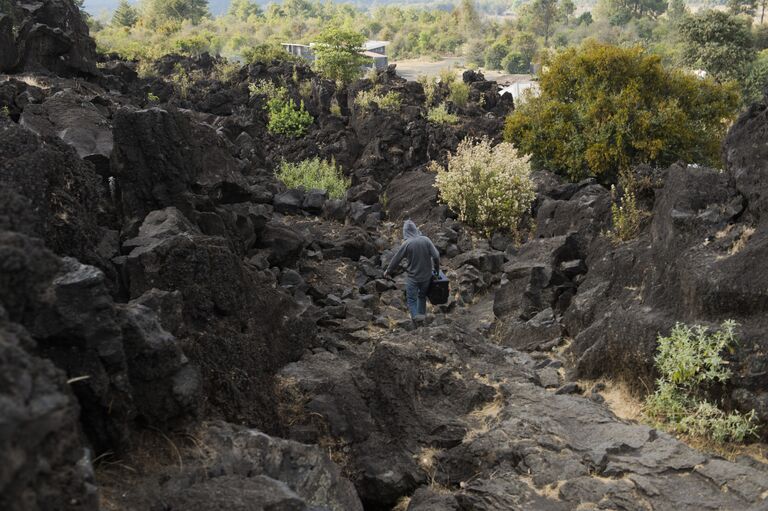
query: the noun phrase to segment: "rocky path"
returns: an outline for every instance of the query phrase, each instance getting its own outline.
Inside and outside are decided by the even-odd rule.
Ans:
[[[538,358],[494,343],[491,333],[494,318],[491,294],[479,295],[472,305],[433,315],[430,325],[409,331],[393,295],[401,291],[387,290],[371,306],[375,311],[366,328],[349,332],[332,326],[323,332],[324,345],[282,370],[279,376],[286,400],[282,417],[294,439],[324,445],[356,486],[366,509],[388,509],[398,504],[409,510],[467,509],[614,509],[643,510],[758,509],[768,495],[768,467],[746,458],[736,463],[703,454],[651,427],[619,420],[605,405],[577,394],[573,384],[560,386],[560,362],[552,358]]]
[[[363,256],[359,260],[311,258],[292,271],[284,271],[278,283],[298,298],[325,293],[323,307],[309,305],[305,313],[316,317],[320,328],[317,339],[300,360],[284,367],[277,376],[279,419],[289,440],[278,439],[225,423],[208,423],[192,433],[179,467],[140,476],[125,473],[126,480],[107,484],[112,509],[154,509],[158,502],[172,502],[170,509],[180,509],[207,494],[204,510],[226,505],[227,509],[251,509],[254,501],[266,509],[306,509],[308,503],[335,510],[364,510],[434,510],[731,510],[764,509],[768,488],[768,467],[744,456],[735,463],[696,451],[669,435],[647,426],[618,419],[601,400],[580,394],[574,384],[563,384],[561,361],[542,352],[530,354],[497,344],[492,292],[478,294],[471,303],[432,312],[429,325],[412,329],[405,314],[401,288],[379,278],[381,270]],[[323,235],[329,245],[343,246],[344,229],[310,219],[287,217],[282,219],[307,236]],[[397,238],[382,228],[379,238],[382,249]],[[453,260],[446,267],[455,280],[458,272]]]
[[[420,84],[399,79],[392,68],[342,89],[291,62],[253,63],[225,82],[217,76],[218,58],[167,56],[153,64],[154,77],[140,78],[131,62],[96,62],[95,46],[72,0],[17,4],[15,13],[27,31],[0,15],[0,72],[0,129],[0,462],[0,510],[271,511],[626,509],[635,510],[765,509],[768,469],[747,457],[731,462],[695,451],[665,433],[616,418],[598,397],[564,381],[562,361],[550,356],[567,335],[574,377],[651,382],[657,335],[678,321],[707,324],[731,318],[741,322],[740,345],[733,357],[734,380],[726,392],[730,405],[768,421],[766,354],[768,218],[765,130],[768,106],[753,107],[734,125],[726,143],[727,172],[676,165],[668,169],[635,169],[647,185],[637,197],[650,216],[637,239],[614,246],[602,233],[611,228],[611,192],[592,179],[569,184],[545,172],[534,173],[538,196],[530,214],[537,227],[525,244],[516,248],[502,235],[479,241],[438,200],[428,162],[443,160],[466,136],[499,139],[513,101],[476,72],[461,77],[471,90],[457,125],[437,125],[426,118],[427,109],[448,98],[443,86],[430,106]],[[406,314],[401,283],[382,279],[383,262],[399,240],[397,222],[410,217],[434,240],[450,273],[455,294],[427,325],[414,330]],[[316,121],[306,136],[296,140],[269,134],[263,98],[251,97],[248,85],[264,79],[285,84],[297,105],[311,88],[306,106]],[[323,191],[286,189],[273,173],[280,161],[316,158],[334,159],[353,180],[343,199],[330,199]],[[373,89],[402,95],[399,113],[356,107],[355,94]],[[173,87],[177,68],[198,77],[187,98]]]

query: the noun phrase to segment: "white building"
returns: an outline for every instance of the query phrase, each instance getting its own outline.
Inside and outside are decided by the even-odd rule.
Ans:
[[[510,93],[513,97],[516,104],[522,96],[523,92],[530,89],[532,94],[537,94],[539,90],[539,84],[536,82],[516,82],[502,87],[501,86],[498,92],[500,96],[506,93]]]
[[[371,65],[363,66],[367,68],[373,67],[377,69],[387,68],[388,60],[386,54],[386,46],[390,45],[389,41],[379,41],[369,40],[364,43],[361,54],[371,59]],[[314,52],[311,50],[315,43],[310,43],[309,45],[290,43],[282,43],[283,49],[291,54],[305,59],[311,62],[315,60]]]

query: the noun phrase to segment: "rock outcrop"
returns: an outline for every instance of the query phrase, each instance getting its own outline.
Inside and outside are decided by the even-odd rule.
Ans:
[[[141,305],[115,305],[109,293],[103,273],[95,267],[84,265],[71,258],[59,258],[45,248],[39,240],[3,230],[0,234],[0,254],[4,264],[0,268],[0,301],[10,320],[24,326],[36,342],[35,353],[49,359],[75,381],[72,388],[80,403],[83,428],[91,442],[99,449],[127,446],[134,421],[163,427],[193,416],[198,405],[200,386],[197,370],[190,367],[174,337],[162,329],[154,313]]]
[[[287,396],[297,400],[285,402],[284,415],[294,437],[330,445],[343,458],[367,509],[388,509],[402,497],[412,495],[408,509],[575,509],[581,507],[620,509],[747,509],[764,498],[768,474],[763,466],[729,462],[705,456],[668,435],[647,426],[621,422],[602,405],[580,396],[552,394],[544,389],[542,364],[519,352],[488,343],[476,333],[458,325],[474,323],[472,311],[444,325],[424,328],[413,334],[392,336],[360,348],[349,346],[336,354],[322,351],[286,367],[281,373]]]
[[[11,2],[10,12],[0,14],[0,72],[37,71],[48,71],[61,76],[94,76],[98,74],[96,66],[96,45],[89,35],[89,29],[78,8],[72,0],[39,0],[27,2]]]
[[[33,354],[36,344],[23,326],[10,321],[5,310],[0,306],[0,449],[0,459],[4,462],[0,473],[0,508],[10,511],[42,511],[52,509],[70,509],[78,511],[96,511],[99,507],[91,460],[91,452],[81,439],[78,401],[72,393],[65,373],[50,361]]]
[[[297,510],[362,511],[361,503],[351,483],[344,479],[339,469],[320,448],[271,437],[257,430],[220,422],[205,425],[195,433],[200,449],[191,449],[186,454],[181,472],[175,468],[143,482],[139,487],[129,484],[115,498],[115,504],[126,511],[154,509],[158,506],[171,509],[267,511],[281,509]]]
[[[38,136],[8,119],[0,116],[0,187],[5,195],[14,194],[16,198],[0,202],[0,216],[8,223],[5,227],[33,236],[41,237],[49,248],[58,254],[74,257],[85,263],[93,264],[108,271],[108,258],[115,255],[116,247],[110,250],[109,244],[101,245],[106,235],[105,230],[113,225],[105,187],[91,164],[80,159],[73,149],[57,139],[46,138]],[[24,210],[20,216],[17,210]]]

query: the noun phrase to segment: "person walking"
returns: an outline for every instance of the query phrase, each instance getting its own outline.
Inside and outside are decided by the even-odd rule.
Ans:
[[[412,220],[406,220],[403,225],[403,241],[400,247],[393,257],[384,273],[384,277],[390,277],[399,265],[404,257],[407,261],[406,299],[413,322],[419,322],[425,319],[427,295],[433,274],[439,274],[440,256],[436,248],[430,239],[422,234]]]

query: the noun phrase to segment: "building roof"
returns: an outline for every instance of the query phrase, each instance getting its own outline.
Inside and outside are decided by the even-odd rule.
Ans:
[[[386,46],[390,44],[390,41],[385,41],[369,40],[364,43],[364,46],[365,50],[369,50]]]

